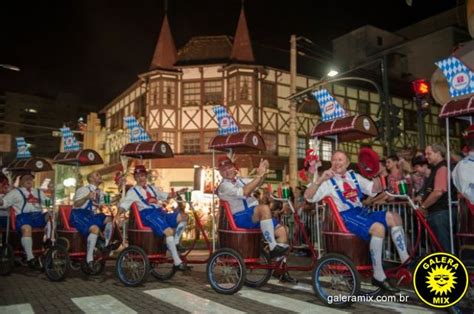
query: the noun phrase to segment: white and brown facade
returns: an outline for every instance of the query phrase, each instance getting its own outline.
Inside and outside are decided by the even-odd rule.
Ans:
[[[158,172],[159,185],[166,189],[175,186],[188,186],[192,184],[195,166],[212,166],[212,155],[208,148],[209,141],[217,134],[217,121],[212,110],[213,105],[222,104],[227,107],[242,130],[255,130],[263,135],[267,149],[263,154],[276,169],[283,170],[288,161],[289,149],[289,102],[286,98],[290,95],[290,75],[288,68],[270,64],[267,59],[279,59],[274,55],[264,55],[251,43],[245,15],[242,9],[234,38],[222,36],[193,37],[180,51],[176,50],[167,17],[165,16],[149,71],[140,75],[136,82],[107,105],[102,111],[106,116],[107,135],[105,149],[105,163],[110,166],[120,163],[119,152],[129,139],[124,129],[123,116],[133,115],[140,119],[154,140],[163,140],[169,143],[175,154],[175,158],[150,161],[150,166]],[[354,87],[335,85],[330,87],[333,93],[350,113],[362,111],[373,115],[377,112],[380,101],[376,93]],[[317,103],[304,105],[297,115],[297,156],[302,160],[309,145],[308,140],[312,127],[319,121]],[[304,89],[318,82],[316,76],[298,74],[296,82],[298,90]],[[261,155],[239,156],[244,169],[256,166]],[[414,109],[413,100],[393,97],[393,103],[409,110]],[[323,142],[320,154],[326,161],[332,150],[330,140]],[[357,154],[360,143],[347,143],[342,146],[352,154]],[[408,132],[402,140],[397,140],[396,145],[401,147],[412,142],[416,135],[411,139]],[[374,149],[382,153],[382,146],[374,141]],[[289,64],[289,56],[286,52],[282,57]],[[440,132],[432,132],[428,128],[428,133],[438,137]]]

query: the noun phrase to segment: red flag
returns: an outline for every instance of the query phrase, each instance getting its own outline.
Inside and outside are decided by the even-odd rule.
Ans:
[[[278,187],[277,193],[278,197],[278,198],[282,198],[283,193],[282,192],[282,184],[280,183]]]

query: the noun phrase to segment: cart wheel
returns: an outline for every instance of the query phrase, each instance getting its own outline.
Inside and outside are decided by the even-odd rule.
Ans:
[[[246,265],[245,285],[256,288],[265,285],[271,277],[273,270],[269,269],[259,268],[259,266],[264,265],[271,265],[269,253],[263,250],[262,249],[260,255],[260,259],[258,262]]]
[[[172,278],[176,272],[173,262],[169,262],[167,257],[165,255],[165,257],[157,261],[153,261],[149,264],[151,264],[151,274],[160,281],[163,281],[168,280]]]
[[[317,297],[324,303],[329,306],[342,308],[350,306],[352,304],[351,300],[341,298],[348,298],[359,295],[361,281],[360,280],[360,276],[355,266],[351,260],[344,255],[331,253],[323,256],[318,262],[312,273],[312,282],[314,291]]]
[[[69,251],[70,247],[70,242],[67,238],[63,237],[59,237],[56,241],[56,245],[62,246],[62,247],[66,249],[66,251]]]
[[[148,258],[144,250],[137,246],[132,245],[123,250],[117,257],[116,266],[116,274],[120,281],[126,286],[131,287],[135,287],[140,285],[146,281],[150,270],[150,266]]]
[[[0,247],[0,275],[4,276],[9,275],[12,271],[14,267],[14,255],[12,247],[9,243]]]
[[[69,256],[67,251],[64,247],[59,245],[55,245],[47,251],[44,260],[44,268],[46,275],[49,280],[54,282],[61,281],[66,277],[69,270],[69,263],[70,265]]]
[[[207,278],[212,288],[218,293],[230,295],[239,291],[242,287],[244,283],[246,275],[246,268],[243,260],[239,253],[229,248],[216,250],[209,260],[206,268]]]

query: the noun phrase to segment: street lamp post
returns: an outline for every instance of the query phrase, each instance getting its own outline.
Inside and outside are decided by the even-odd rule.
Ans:
[[[291,187],[294,191],[297,185],[297,129],[296,125],[297,123],[296,102],[294,99],[290,99],[289,108],[289,174],[289,182]],[[291,42],[290,59],[290,93],[292,94],[296,93],[297,60],[296,41],[296,35],[291,35],[290,44]]]
[[[360,65],[350,70],[340,74],[336,78],[326,79],[314,84],[306,89],[294,94],[292,94],[286,99],[292,100],[300,98],[322,85],[344,81],[350,81],[352,80],[365,82],[371,84],[376,90],[379,95],[381,105],[379,110],[376,115],[379,119],[380,117],[384,123],[384,130],[385,128],[384,136],[382,140],[387,150],[387,155],[391,154],[393,146],[393,139],[391,135],[391,125],[390,112],[391,107],[388,88],[388,77],[386,57],[381,57],[383,58],[376,59]],[[366,67],[377,62],[381,63],[382,81],[383,87],[373,80],[361,77],[351,76],[344,76],[358,69]],[[329,72],[326,77],[333,77],[337,75],[334,70]]]

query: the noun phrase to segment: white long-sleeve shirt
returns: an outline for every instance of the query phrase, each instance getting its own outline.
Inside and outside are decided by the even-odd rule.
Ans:
[[[88,185],[78,188],[74,196],[74,202],[84,198],[92,192],[94,192],[94,197],[92,201],[92,206],[91,210],[96,210],[100,206],[105,204],[104,199],[104,197],[105,193],[99,189],[99,188],[92,184],[88,184]],[[82,206],[74,208],[77,209],[87,209],[88,204],[89,202],[89,198]]]
[[[43,210],[42,206],[45,205],[45,200],[48,199],[42,191],[36,188],[32,188],[30,193],[26,188],[21,187],[11,190],[3,199],[4,203],[4,207],[14,207],[16,215],[23,213],[38,212],[42,212]],[[24,196],[23,198],[22,194],[19,191],[20,189]],[[38,198],[39,195],[40,201]]]
[[[470,203],[474,204],[474,151],[472,151],[465,158],[458,162],[452,173],[453,182],[457,189]]]
[[[355,207],[362,207],[362,203],[357,194],[357,191],[355,183],[350,176],[349,172],[346,172],[343,179],[341,175],[337,175],[333,178],[342,193],[345,197],[347,201]],[[330,180],[325,180],[320,186],[312,198],[307,200],[310,202],[318,202],[327,196],[331,197],[334,201],[337,207],[340,212],[350,209],[340,198],[332,184]],[[377,194],[372,192],[373,186],[373,182],[363,177],[358,174],[355,174],[356,178],[359,183],[360,188],[362,193],[372,197]],[[346,183],[346,186],[343,184]]]
[[[7,207],[3,205],[1,206],[0,207],[0,217],[4,217],[8,216],[8,207]],[[7,194],[0,194],[0,200],[3,200],[5,195]]]
[[[131,206],[135,202],[137,205],[139,210],[142,210],[146,208],[153,207],[159,208],[161,204],[155,202],[148,197],[147,193],[154,198],[156,197],[157,201],[165,201],[168,197],[168,193],[164,192],[157,191],[153,186],[149,185],[146,186],[146,189],[139,185],[135,185],[135,186],[129,189],[124,199],[120,203],[119,207],[129,211]],[[135,191],[135,190],[146,200],[149,202],[149,205],[145,204]]]
[[[258,201],[254,196],[246,197],[243,192],[243,187],[254,179],[248,178],[243,178],[237,177],[235,181],[227,179],[223,179],[218,188],[218,197],[223,200],[227,201],[229,203],[232,214],[235,214],[244,210],[245,210],[244,199],[247,203],[248,207],[258,206]]]

